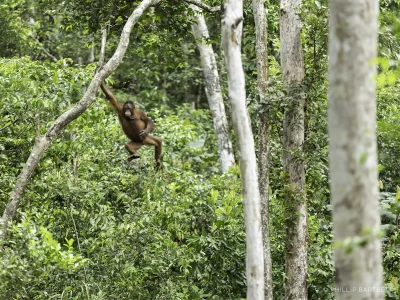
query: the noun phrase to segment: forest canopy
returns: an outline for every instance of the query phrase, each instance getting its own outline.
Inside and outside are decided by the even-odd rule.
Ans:
[[[373,130],[366,131],[352,149],[360,166],[359,187],[371,187],[377,210],[371,213],[368,200],[357,202],[357,195],[350,199],[359,213],[348,218],[349,223],[366,215],[377,218],[377,229],[362,227],[356,235],[338,242],[334,220],[340,220],[334,196],[336,181],[355,193],[353,179],[342,174],[337,181],[332,174],[333,148],[355,131],[351,126],[334,135],[334,124],[343,124],[340,114],[332,114],[332,103],[338,98],[335,82],[349,81],[345,70],[334,78],[332,60],[334,50],[330,19],[340,8],[330,6],[327,0],[240,1],[190,0],[97,1],[5,0],[0,5],[0,92],[0,209],[2,213],[0,249],[0,299],[246,299],[262,299],[252,294],[248,268],[257,250],[265,252],[259,258],[266,299],[286,299],[290,293],[299,293],[293,299],[339,299],[346,291],[338,287],[339,262],[334,255],[341,247],[356,257],[375,241],[381,250],[379,268],[383,269],[381,291],[375,299],[399,299],[400,295],[400,134],[400,0],[381,0],[376,18],[376,50],[370,42],[372,59],[362,60],[364,53],[356,54],[354,61],[372,71],[366,88],[349,88],[356,96],[343,102],[355,116],[349,122],[355,128],[359,119],[366,119]],[[129,142],[113,109],[98,88],[104,81],[120,103],[131,101],[155,123],[155,136],[162,139],[161,169],[154,168],[154,149],[141,147],[140,157],[127,165],[125,144]],[[364,138],[371,132],[377,151],[376,159],[363,148]],[[225,28],[235,4],[244,6],[231,28]],[[358,108],[357,96],[374,86],[365,98],[368,108]],[[257,227],[254,246],[249,248],[252,226]],[[232,68],[235,48],[240,67]],[[368,185],[366,167],[375,170]],[[258,208],[252,219],[249,207]],[[350,73],[355,64],[342,67]]]

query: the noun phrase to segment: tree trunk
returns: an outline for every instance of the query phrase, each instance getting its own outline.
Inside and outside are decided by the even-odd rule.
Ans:
[[[91,47],[90,45],[88,57],[87,59],[87,63],[93,63],[95,59],[94,52],[94,46],[92,45]]]
[[[287,174],[286,225],[286,244],[285,255],[286,259],[285,272],[285,299],[292,300],[307,299],[307,207],[305,187],[305,167],[303,158],[304,126],[304,100],[302,86],[305,74],[301,43],[301,26],[298,14],[302,4],[301,0],[281,0],[280,11],[280,28],[281,62],[283,82],[283,87],[287,94],[287,106],[284,113],[283,130],[283,145],[284,169]]]
[[[378,201],[377,147],[375,130],[376,126],[376,107],[374,78],[377,67],[370,62],[377,56],[378,0],[337,0],[330,2],[329,55],[329,132],[331,192],[332,196],[334,241],[337,246],[334,253],[336,272],[336,299],[384,299],[381,253],[381,244],[379,234],[380,219]]]
[[[246,234],[246,262],[247,296],[247,300],[264,299],[264,282],[263,277],[264,273],[262,236],[261,223],[260,200],[254,144],[250,121],[246,107],[245,83],[244,74],[241,57],[241,39],[243,20],[243,0],[227,0],[224,6],[224,13],[222,19],[222,47],[224,50],[228,76],[228,87],[229,97],[232,107],[232,117],[235,133],[238,141],[241,176],[243,196]]]
[[[88,108],[90,104],[94,102],[96,93],[101,82],[111,74],[120,64],[128,46],[129,42],[129,38],[132,28],[143,13],[149,6],[161,2],[161,0],[144,0],[136,8],[128,19],[123,29],[118,47],[114,54],[104,67],[96,73],[82,99],[75,105],[56,119],[54,123],[44,135],[37,138],[31,153],[20,174],[17,179],[16,183],[6,207],[1,221],[2,225],[0,236],[4,240],[7,234],[9,223],[13,220],[24,192],[33,173],[41,158],[51,143],[63,129],[67,125],[82,114]]]
[[[273,299],[272,261],[271,260],[269,226],[269,137],[269,133],[270,129],[267,108],[261,108],[259,115],[258,146],[259,150],[258,165],[258,170],[260,187],[261,207],[263,241],[264,257],[264,273],[265,295],[265,299],[269,300]],[[256,30],[256,45],[257,67],[257,82],[260,104],[265,106],[266,104],[268,81],[268,62],[267,39],[267,17],[264,5],[264,0],[252,0],[253,12]]]
[[[195,13],[194,20],[192,24],[192,30],[200,52],[201,62],[206,84],[206,94],[213,119],[214,127],[218,144],[218,151],[221,164],[222,172],[227,172],[230,167],[235,164],[232,145],[229,134],[229,130],[219,79],[219,75],[213,49],[211,45],[206,43],[209,37],[209,35],[206,23],[203,15],[198,7],[192,4],[190,6]]]

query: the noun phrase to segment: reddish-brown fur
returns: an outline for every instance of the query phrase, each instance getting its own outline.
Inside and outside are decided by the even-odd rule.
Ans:
[[[161,163],[162,140],[159,138],[154,136],[150,136],[149,133],[153,132],[155,128],[153,121],[142,111],[135,108],[133,101],[128,101],[123,104],[119,102],[107,86],[103,83],[101,83],[101,88],[111,104],[116,111],[123,130],[126,136],[132,141],[125,145],[127,151],[131,154],[127,160],[128,165],[132,159],[141,158],[137,151],[142,145],[155,146],[155,155],[156,165],[160,167]]]

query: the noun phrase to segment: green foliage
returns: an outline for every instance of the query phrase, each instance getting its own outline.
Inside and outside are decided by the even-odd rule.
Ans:
[[[386,299],[397,299],[400,292],[400,287],[399,283],[400,273],[399,269],[400,255],[399,249],[400,245],[400,231],[398,227],[398,222],[400,215],[400,204],[399,200],[400,194],[400,188],[397,186],[397,193],[380,193],[380,208],[382,219],[382,227],[385,231],[385,235],[383,239],[384,246],[383,257],[383,262],[385,274]]]
[[[398,158],[400,157],[399,146],[400,140],[399,131],[400,129],[398,121],[400,117],[399,102],[400,93],[399,92],[400,83],[397,78],[394,85],[382,86],[378,89],[377,99],[378,105],[378,119],[377,123],[378,145],[379,160],[384,169],[380,171],[380,177],[383,183],[383,189],[388,192],[394,190],[396,186],[400,184],[400,175],[398,171],[400,167]]]
[[[46,299],[54,297],[65,299],[150,299],[212,299],[244,297],[245,291],[244,264],[245,239],[239,175],[237,167],[224,176],[219,175],[214,134],[209,112],[182,107],[177,113],[154,110],[149,112],[157,124],[157,135],[164,139],[163,171],[157,172],[153,169],[153,150],[145,148],[141,150],[142,158],[128,167],[124,164],[126,156],[123,145],[126,141],[115,116],[104,100],[99,100],[71,125],[49,149],[41,161],[19,209],[23,213],[19,214],[10,233],[10,242],[5,245],[6,251],[0,253],[2,264],[7,267],[0,275],[1,291],[7,291],[9,299]],[[35,137],[35,116],[40,113],[42,127],[48,127],[52,119],[76,100],[70,95],[81,90],[80,81],[87,82],[85,71],[72,68],[61,69],[60,65],[34,63],[24,60],[6,60],[2,66],[2,78],[6,91],[6,99],[17,98],[4,103],[1,112],[4,117],[20,110],[21,116],[16,123],[8,121],[1,126],[8,133],[2,136],[2,145],[8,135],[15,137],[20,127],[30,129],[24,131],[22,147],[18,147],[15,138],[8,140],[0,167],[9,174],[11,166],[15,165],[13,174],[8,180],[0,182],[3,208],[19,169],[18,165],[24,162]],[[69,96],[69,103],[62,102]],[[52,99],[46,107],[46,99]],[[53,83],[58,75],[58,84]],[[19,275],[19,281],[12,280]]]
[[[154,171],[153,149],[142,147],[140,159],[126,166],[125,138],[116,117],[105,101],[100,99],[66,129],[46,152],[29,185],[10,233],[10,240],[0,255],[0,294],[12,299],[238,299],[245,297],[245,242],[239,173],[236,166],[228,174],[220,175],[215,136],[209,110],[192,110],[190,105],[207,108],[203,76],[194,40],[191,35],[186,2],[166,1],[144,14],[135,26],[124,62],[113,75],[113,90],[121,102],[131,99],[155,121],[157,129],[154,134],[163,138],[163,169]],[[90,45],[98,54],[99,27],[108,25],[107,58],[115,51],[122,25],[140,1],[56,1],[6,0],[0,7],[0,26],[3,36],[0,52],[1,57],[31,55],[23,58],[0,59],[0,173],[0,211],[4,209],[8,196],[38,134],[43,134],[55,118],[80,99],[95,67],[78,68],[75,64],[86,64]],[[329,202],[327,115],[327,1],[305,0],[301,13],[303,27],[302,39],[306,73],[303,89],[306,102],[306,138],[304,143],[309,217],[308,299],[333,299],[334,271],[332,253],[332,233]],[[281,82],[279,39],[279,0],[271,0],[266,3],[268,9],[269,97],[259,98],[256,87],[257,66],[251,1],[244,1],[243,57],[253,132],[257,132],[257,116],[268,110],[271,127],[270,156],[270,220],[275,300],[284,298],[285,194],[281,139],[283,111],[288,104]],[[381,6],[378,69],[378,137],[381,189],[393,193],[400,184],[398,107],[399,33],[398,0],[382,0]],[[399,234],[397,227],[399,217],[398,196],[383,193],[381,203],[382,221],[385,231],[383,255],[388,300],[399,296]],[[216,53],[223,91],[226,96],[226,73],[220,48],[220,18],[218,14],[205,13],[211,36],[209,41]],[[52,56],[60,60],[56,63],[43,62]],[[213,0],[204,2],[213,6],[221,3]]]
[[[79,99],[83,92],[83,85],[88,81],[88,75],[94,72],[90,69],[77,69],[69,65],[70,60],[62,60],[55,64],[51,63],[32,62],[27,58],[20,59],[0,59],[0,85],[2,89],[2,99],[0,109],[0,170],[2,174],[2,180],[0,198],[0,209],[3,210],[8,194],[15,182],[16,176],[20,170],[21,164],[25,162],[35,139],[36,134],[43,134],[46,128],[68,107]],[[61,154],[58,160],[66,155]]]
[[[309,274],[308,279],[309,299],[334,299],[332,288],[334,285],[334,270],[332,247],[333,236],[331,224],[324,219],[318,219],[318,215],[311,215],[308,220],[309,228],[309,239],[311,247],[309,247]]]
[[[21,222],[12,228],[12,247],[8,247],[1,253],[0,267],[1,265],[0,282],[0,291],[4,299],[22,299],[24,298],[47,299],[52,296],[50,291],[57,288],[59,281],[64,282],[65,286],[71,283],[71,275],[76,274],[83,270],[87,262],[80,254],[75,254],[72,247],[74,239],[67,240],[63,246],[53,238],[52,234],[44,227],[37,227],[31,218],[36,217],[43,218],[43,213],[36,211],[36,214],[28,217],[27,214],[21,214]],[[34,292],[34,286],[47,288],[40,293]]]
[[[31,30],[35,29],[32,23],[25,23],[28,19],[27,14],[30,10],[32,5],[31,1],[15,0],[4,0],[0,5],[0,27],[2,34],[2,38],[0,41],[0,57],[10,57],[17,54],[24,55],[28,54],[32,49],[33,42],[30,38]]]

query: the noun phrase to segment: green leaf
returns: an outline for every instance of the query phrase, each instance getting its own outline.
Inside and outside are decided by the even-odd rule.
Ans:
[[[399,202],[400,196],[400,187],[398,186],[395,188],[397,189],[396,194],[394,201],[394,204],[397,204]]]
[[[199,139],[198,139],[194,141],[189,143],[188,146],[198,149],[202,148],[204,146],[205,140],[206,139],[201,138]]]
[[[360,158],[360,164],[363,165],[366,161],[368,157],[368,154],[367,153],[363,153]]]

